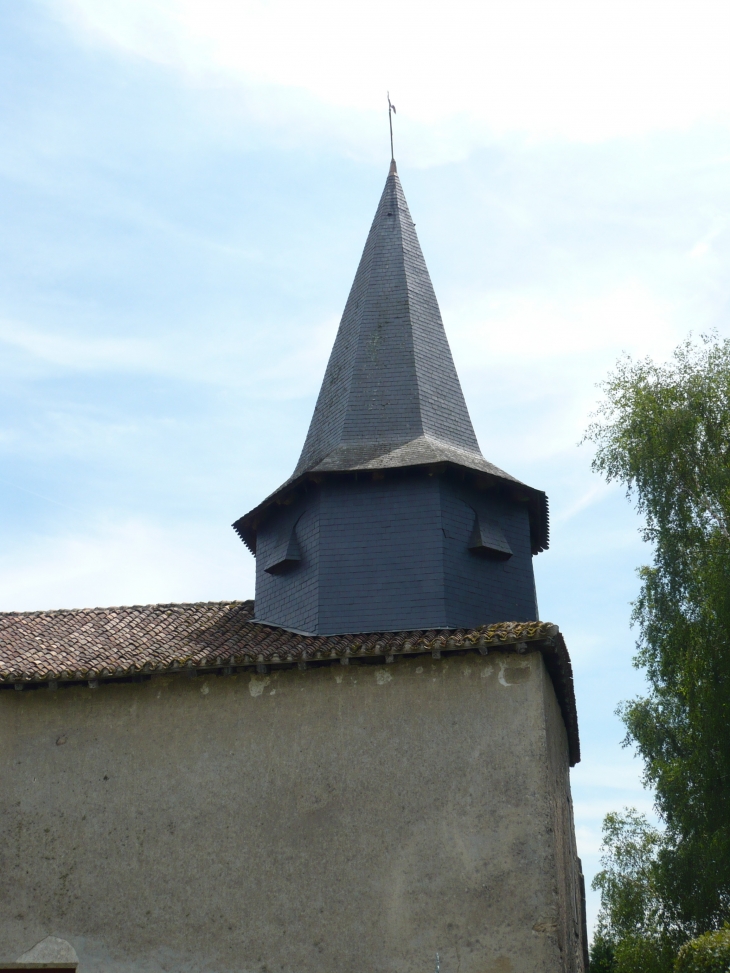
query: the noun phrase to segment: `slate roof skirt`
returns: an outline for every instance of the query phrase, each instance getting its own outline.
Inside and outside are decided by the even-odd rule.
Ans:
[[[426,471],[432,473],[444,471],[456,472],[460,476],[473,476],[479,485],[500,490],[513,498],[525,501],[529,510],[532,554],[536,555],[549,548],[549,508],[547,495],[510,476],[482,459],[482,465],[468,465],[463,462],[442,459],[417,465],[405,464],[401,466],[368,464],[346,470],[331,470],[320,468],[292,477],[254,508],[231,525],[252,553],[256,554],[256,534],[258,527],[268,508],[277,504],[288,504],[296,492],[308,482],[321,483],[326,478],[346,477],[371,472],[374,476],[395,475],[409,471]]]
[[[556,625],[544,622],[504,622],[473,629],[385,632],[328,636],[308,636],[254,622],[254,601],[234,601],[8,613],[0,613],[0,687],[21,689],[66,683],[95,684],[165,674],[202,672],[228,674],[247,667],[328,665],[352,662],[388,662],[402,656],[451,654],[465,651],[512,652],[540,651],[552,680],[567,729],[571,766],[581,759],[571,662],[563,638]]]
[[[389,442],[344,441],[312,467],[308,471],[344,471],[366,469],[389,469],[443,462],[449,462],[490,473],[504,479],[520,482],[486,460],[480,452],[465,449],[427,435],[423,435],[410,440]]]

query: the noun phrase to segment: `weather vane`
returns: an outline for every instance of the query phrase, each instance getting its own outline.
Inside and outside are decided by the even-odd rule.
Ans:
[[[394,162],[393,138],[392,115],[396,113],[396,109],[395,105],[390,101],[389,91],[387,94],[388,99],[389,111],[390,142],[391,146],[391,161]]]

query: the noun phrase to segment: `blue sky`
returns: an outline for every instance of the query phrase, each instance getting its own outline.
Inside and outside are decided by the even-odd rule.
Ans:
[[[334,335],[387,171],[389,155],[385,92],[396,102],[396,156],[482,450],[488,459],[550,495],[553,544],[535,561],[541,616],[561,625],[574,661],[584,755],[573,777],[579,847],[589,878],[597,867],[602,814],[627,803],[650,809],[637,761],[622,747],[616,703],[641,690],[641,677],[631,666],[630,602],[637,592],[636,567],[648,559],[630,504],[590,472],[590,448],[576,446],[600,395],[596,387],[622,352],[664,359],[688,331],[729,333],[730,11],[722,3],[568,2],[330,2],[281,0],[33,0],[0,6],[0,610],[252,597],[254,563],[229,524],[289,476],[298,457]]]

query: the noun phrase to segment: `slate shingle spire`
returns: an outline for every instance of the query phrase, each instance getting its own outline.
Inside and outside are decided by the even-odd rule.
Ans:
[[[547,498],[483,459],[457,376],[435,294],[393,160],[348,298],[301,455],[291,478],[233,526],[257,558],[256,613],[258,619],[300,631],[320,634],[467,626],[495,621],[535,619],[537,613],[530,556],[548,547]]]
[[[395,166],[392,162],[390,170],[348,299],[295,476],[313,470],[345,470],[392,467],[448,461],[500,473],[483,459],[471,422],[443,326],[439,307]]]

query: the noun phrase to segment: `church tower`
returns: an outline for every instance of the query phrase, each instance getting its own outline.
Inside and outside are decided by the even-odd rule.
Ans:
[[[453,361],[437,301],[395,165],[393,161],[347,301],[304,446],[294,473],[279,489],[233,525],[256,558],[256,621],[308,634],[329,635],[357,632],[469,628],[506,620],[522,622],[538,619],[531,557],[548,547],[548,506],[545,494],[524,484],[487,461],[480,451]]]
[[[548,548],[547,498],[485,460],[477,443],[408,207],[393,162],[347,302],[299,463],[286,483],[234,525],[256,559],[256,599],[0,614],[0,750],[3,776],[0,956],[19,969],[40,969],[53,943],[56,960],[78,957],[78,973],[243,973],[512,973],[585,973],[587,963],[584,886],[575,842],[569,771],[581,758],[570,657],[558,626],[538,619],[531,557]]]

